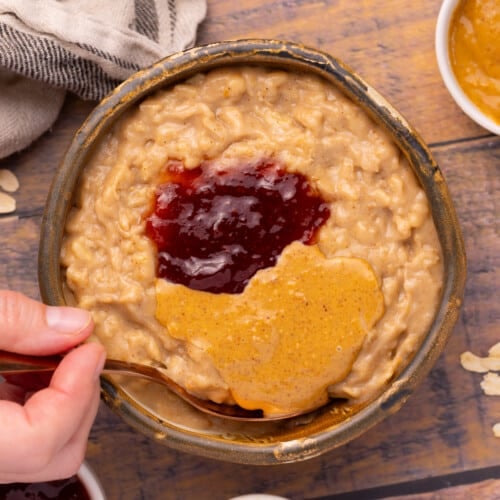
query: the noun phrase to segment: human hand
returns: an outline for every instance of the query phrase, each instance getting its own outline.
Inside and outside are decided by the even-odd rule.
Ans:
[[[86,339],[94,329],[90,314],[86,311],[74,308],[46,306],[15,292],[0,290],[0,349],[21,354],[46,355],[69,351],[55,371],[48,386],[32,393],[33,387],[28,388],[7,382],[0,383],[0,483],[21,482],[38,482],[68,477],[76,473],[85,456],[88,435],[96,415],[99,403],[99,376],[105,360],[105,349],[97,343],[89,343],[71,349]]]

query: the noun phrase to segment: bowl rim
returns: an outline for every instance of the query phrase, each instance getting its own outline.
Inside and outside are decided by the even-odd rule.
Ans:
[[[439,209],[432,212],[443,251],[445,273],[441,303],[427,336],[409,364],[400,372],[382,394],[340,425],[332,425],[305,438],[270,444],[237,443],[169,426],[150,412],[147,418],[143,415],[144,407],[140,407],[122,390],[107,377],[102,378],[103,399],[129,423],[146,434],[174,448],[206,457],[247,464],[272,464],[294,462],[317,456],[350,441],[399,409],[436,361],[451,333],[458,316],[463,297],[466,269],[465,253],[460,227],[443,177],[429,150],[420,137],[399,113],[382,96],[339,60],[324,52],[287,41],[259,39],[247,39],[212,43],[174,54],[135,74],[120,85],[96,107],[75,135],[52,182],[42,220],[39,253],[39,285],[42,298],[49,305],[65,305],[61,279],[59,252],[65,226],[52,221],[64,221],[71,205],[72,192],[77,183],[85,158],[100,135],[124,112],[144,97],[161,87],[170,86],[193,75],[216,67],[243,64],[262,64],[289,69],[310,71],[321,76],[345,93],[371,115],[386,129],[407,158],[432,205],[438,203]]]
[[[106,496],[102,485],[98,477],[93,469],[86,460],[84,461],[77,472],[77,476],[85,487],[86,488],[90,498],[90,500],[106,500]]]
[[[439,12],[436,24],[435,35],[435,52],[439,70],[444,83],[447,89],[456,103],[466,115],[479,125],[493,134],[500,135],[500,124],[495,123],[493,120],[483,113],[479,107],[472,101],[464,91],[455,76],[455,74],[451,65],[449,49],[449,36],[451,21],[455,12],[459,5],[464,0],[443,0]]]

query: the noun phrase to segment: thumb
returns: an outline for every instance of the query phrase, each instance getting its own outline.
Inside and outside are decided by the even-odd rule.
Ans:
[[[25,354],[43,355],[56,353],[67,350],[86,339],[92,331],[93,325],[90,313],[81,309],[70,307],[63,307],[47,306],[16,292],[5,290],[0,290],[0,349]]]

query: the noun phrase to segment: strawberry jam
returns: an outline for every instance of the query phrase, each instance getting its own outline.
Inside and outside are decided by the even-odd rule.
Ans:
[[[158,252],[158,276],[172,282],[184,285],[192,289],[217,293],[240,293],[253,275],[259,270],[274,265],[283,248],[295,240],[311,245],[314,241],[317,231],[330,215],[328,205],[312,187],[303,174],[287,172],[281,164],[271,160],[263,160],[257,163],[240,164],[234,167],[221,169],[210,163],[204,163],[193,169],[185,169],[181,162],[169,162],[165,172],[165,180],[157,189],[153,211],[146,221],[146,233],[155,242]]]

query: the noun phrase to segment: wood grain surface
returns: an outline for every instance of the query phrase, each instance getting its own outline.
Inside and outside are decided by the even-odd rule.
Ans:
[[[251,492],[268,492],[292,499],[313,498],[352,499],[374,498],[423,499],[500,499],[500,439],[494,437],[491,428],[500,418],[500,398],[484,396],[479,384],[482,376],[463,371],[458,356],[466,349],[485,356],[489,347],[500,340],[500,317],[497,297],[500,267],[499,195],[500,187],[500,140],[474,124],[454,105],[441,80],[435,63],[433,40],[439,1],[369,0],[360,1],[334,0],[209,0],[208,17],[199,30],[198,43],[250,37],[283,38],[314,46],[342,59],[391,101],[420,132],[431,147],[446,178],[462,226],[468,258],[468,276],[463,311],[451,339],[433,370],[401,410],[356,440],[319,458],[300,463],[267,468],[238,465],[201,458],[172,450],[137,433],[102,404],[90,437],[87,459],[100,476],[110,499],[224,499]],[[19,178],[21,187],[15,196],[19,208],[13,216],[0,217],[0,285],[38,298],[37,269],[38,234],[44,203],[53,174],[75,130],[80,126],[94,104],[69,96],[55,126],[27,150],[0,161],[0,168],[11,168]]]

